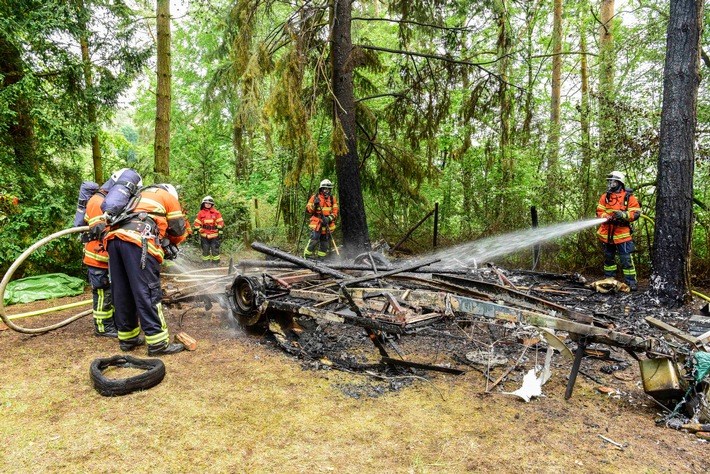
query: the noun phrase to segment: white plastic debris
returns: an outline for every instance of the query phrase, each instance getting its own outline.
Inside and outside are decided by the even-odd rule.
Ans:
[[[541,384],[542,377],[538,378],[535,373],[535,369],[531,369],[524,375],[522,386],[517,390],[513,392],[502,392],[505,394],[514,395],[522,398],[525,402],[529,402],[531,398],[542,395]]]
[[[514,395],[522,398],[525,402],[529,402],[534,397],[542,396],[542,387],[549,379],[551,375],[550,366],[552,351],[552,347],[548,347],[544,366],[538,376],[535,368],[529,370],[524,376],[522,385],[518,390],[511,392],[502,392],[505,394]]]

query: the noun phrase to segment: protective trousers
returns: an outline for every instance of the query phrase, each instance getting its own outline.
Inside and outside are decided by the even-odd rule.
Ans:
[[[633,260],[632,253],[635,249],[633,241],[628,241],[618,244],[602,243],[604,251],[604,273],[605,277],[615,277],[617,269],[616,254],[618,252],[622,267],[625,283],[636,286],[636,272]]]
[[[310,240],[304,252],[304,258],[324,258],[327,254],[329,243],[330,235],[316,230],[312,230],[311,233]],[[318,252],[315,251],[318,246]]]
[[[102,333],[106,332],[107,326],[112,329],[113,325],[114,308],[112,301],[112,294],[109,276],[109,269],[89,266],[87,270],[87,274],[89,282],[92,288],[93,306],[93,315],[95,328],[98,333]]]
[[[213,238],[201,237],[202,259],[203,263],[208,263],[211,261],[213,265],[220,264],[220,238]]]
[[[115,320],[118,331],[118,340],[127,340],[138,336],[142,327],[148,344],[154,344],[169,340],[168,328],[164,318],[161,304],[162,294],[160,283],[160,264],[154,256],[148,255],[145,261],[145,267],[141,270],[141,261],[142,249],[135,244],[116,238],[108,242],[109,263],[115,307]]]

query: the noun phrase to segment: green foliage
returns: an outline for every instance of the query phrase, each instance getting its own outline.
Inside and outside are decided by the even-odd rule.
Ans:
[[[76,204],[76,196],[69,196],[70,186],[45,189],[38,189],[36,195],[19,201],[0,228],[0,272],[4,273],[23,252],[42,238],[70,226]],[[15,277],[45,273],[61,272],[76,276],[81,275],[82,246],[74,233],[70,236],[54,240],[36,250],[15,273]],[[76,188],[78,196],[78,183]]]
[[[359,169],[372,241],[385,240],[394,245],[439,203],[438,238],[440,247],[529,227],[531,206],[537,207],[541,226],[592,217],[608,171],[618,169],[625,172],[647,215],[654,217],[663,65],[668,4],[659,0],[645,0],[632,10],[617,11],[614,48],[614,91],[609,97],[598,95],[602,65],[597,43],[598,25],[587,2],[565,3],[563,47],[563,80],[558,168],[548,170],[552,16],[549,2],[502,3],[498,1],[381,1],[379,12],[368,2],[353,3],[352,37],[354,46],[349,59],[355,89]],[[214,196],[226,222],[225,249],[239,250],[255,239],[293,249],[303,227],[305,202],[323,177],[336,180],[336,159],[345,144],[341,126],[333,121],[329,11],[326,4],[306,1],[296,6],[270,0],[191,1],[187,17],[173,21],[173,76],[171,176],[192,221],[205,194]],[[155,74],[149,70],[137,91],[135,109],[117,112],[117,99],[143,66],[150,48],[137,47],[135,14],[122,2],[87,2],[86,29],[70,3],[29,1],[0,4],[0,48],[22,74],[18,81],[0,87],[0,195],[18,196],[21,206],[0,208],[3,265],[34,239],[29,229],[53,214],[34,190],[52,190],[51,197],[71,210],[80,178],[92,176],[87,141],[96,127],[87,121],[87,104],[98,104],[100,121],[115,117],[115,125],[99,127],[105,171],[129,166],[137,169],[148,183],[153,179],[153,140],[155,116]],[[693,265],[705,272],[710,268],[709,179],[708,91],[703,82],[699,95],[695,190],[697,223],[693,237]],[[544,246],[543,267],[552,270],[599,271],[601,255],[592,230]],[[93,65],[94,87],[85,88],[83,64],[75,46],[82,33],[89,33],[90,44],[105,45]],[[637,264],[642,274],[647,271],[653,228],[645,219],[637,225]],[[430,216],[401,246],[416,252],[431,250],[434,223]],[[582,128],[581,35],[587,40],[589,135],[584,137]],[[529,251],[508,257],[510,265],[531,266]],[[18,141],[16,129],[27,122],[33,124],[25,144]],[[46,250],[49,259],[62,260]]]

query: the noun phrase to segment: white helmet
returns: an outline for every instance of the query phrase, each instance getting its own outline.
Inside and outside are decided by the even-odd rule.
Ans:
[[[613,171],[606,177],[607,181],[614,181],[612,180],[618,181],[623,185],[621,186],[625,185],[625,174],[619,171]]]
[[[167,183],[163,183],[162,186],[173,196],[177,199],[179,199],[177,189],[171,184]]]
[[[319,188],[327,188],[332,189],[333,187],[333,185],[331,181],[327,179],[325,179],[320,182]]]
[[[110,179],[115,183],[118,182],[119,178],[120,178],[124,171],[130,170],[130,168],[123,168],[117,171],[116,171],[112,174]],[[139,177],[139,181],[136,185],[140,188],[143,184],[142,177],[140,177],[139,173],[135,172]]]
[[[202,205],[206,203],[211,203],[209,204],[214,205],[215,203],[214,199],[210,195],[206,196],[202,199],[201,204]]]

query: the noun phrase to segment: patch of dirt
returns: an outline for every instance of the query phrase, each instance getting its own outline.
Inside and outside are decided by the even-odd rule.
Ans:
[[[0,405],[3,417],[0,434],[6,441],[0,459],[8,471],[113,472],[119,469],[152,472],[482,472],[508,472],[512,469],[528,472],[708,472],[707,442],[690,433],[655,425],[665,412],[644,393],[637,363],[623,350],[602,346],[589,348],[609,351],[605,358],[585,357],[570,400],[564,399],[571,363],[556,352],[552,359],[552,377],[542,388],[542,396],[527,403],[506,393],[519,389],[526,371],[543,364],[547,345],[534,341],[534,331],[486,321],[442,321],[414,335],[391,340],[410,361],[464,370],[462,375],[382,365],[378,351],[362,328],[297,318],[301,331],[290,330],[281,344],[265,329],[247,332],[237,327],[223,297],[210,301],[188,301],[165,308],[171,335],[184,330],[198,341],[197,350],[163,357],[168,373],[161,384],[146,391],[115,398],[100,397],[91,387],[88,375],[91,360],[120,353],[116,340],[94,337],[90,316],[47,334],[26,335],[8,329],[0,332]],[[617,329],[643,335],[658,333],[643,320],[649,314],[684,329],[701,304],[674,311],[664,310],[642,292],[604,295],[586,290],[582,285],[511,274],[511,282],[545,298],[614,323]],[[476,351],[503,354],[509,363],[493,367],[470,361],[465,355]],[[71,312],[18,319],[27,327],[39,327],[66,318]],[[61,303],[38,302],[8,309],[14,314]],[[79,297],[63,299],[62,303],[90,298],[90,291]],[[140,349],[131,355],[146,357]],[[566,340],[573,351],[576,343]]]

